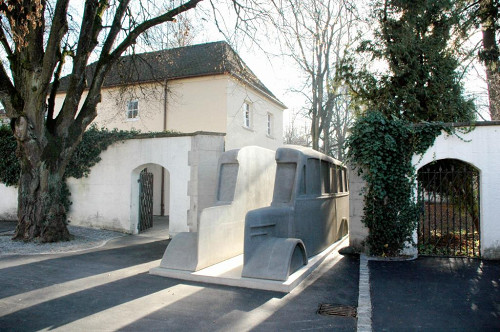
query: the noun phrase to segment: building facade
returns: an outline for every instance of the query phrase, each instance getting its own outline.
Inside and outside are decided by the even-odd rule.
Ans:
[[[226,134],[225,145],[226,150],[252,145],[275,149],[283,144],[283,110],[287,107],[274,96],[245,64],[226,42],[210,43],[123,57],[119,63],[111,69],[103,85],[101,101],[98,105],[98,116],[94,121],[99,127],[114,128],[125,130],[139,130],[143,132],[156,132],[171,131],[183,133],[191,133],[201,131],[222,133]],[[68,82],[64,77],[61,81],[61,87],[56,99],[56,110],[62,106]],[[92,64],[86,81],[91,82]]]

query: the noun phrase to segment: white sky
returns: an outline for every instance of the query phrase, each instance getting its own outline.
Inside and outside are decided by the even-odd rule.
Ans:
[[[289,109],[285,113],[284,126],[286,127],[288,123],[290,114],[301,110],[306,104],[305,98],[298,93],[291,91],[301,89],[304,80],[301,80],[302,73],[292,60],[281,57],[268,58],[259,47],[251,45],[234,45],[238,53],[243,60],[257,76]],[[466,96],[475,99],[480,115],[479,120],[489,120],[487,87],[485,79],[484,67],[480,64],[476,62],[474,66],[468,66],[469,70],[463,80]],[[198,22],[203,22],[204,27],[201,33],[196,37],[195,42],[200,43],[213,41],[224,40],[224,35],[218,32],[212,18],[208,18],[210,10],[207,2],[202,2],[201,8],[196,7],[198,19]],[[267,40],[267,45],[259,45],[265,49],[269,48],[269,52],[274,53],[278,52],[276,44],[274,40]],[[472,37],[471,43],[477,43],[481,37],[480,33]],[[231,11],[223,15],[229,17],[234,14]],[[205,19],[199,21],[199,14]]]
[[[268,57],[261,49],[267,50],[271,53],[280,53],[275,41],[267,39],[265,35],[259,46],[249,43],[233,45],[242,59],[265,85],[288,107],[284,117],[284,127],[288,125],[291,113],[300,111],[306,104],[305,97],[291,90],[300,90],[304,81],[301,77],[303,74],[291,59],[282,57]],[[202,43],[222,40],[226,39],[217,29],[212,16],[212,10],[209,1],[204,1],[196,8],[188,13],[194,23],[203,25],[196,33],[194,43]],[[485,118],[489,119],[487,112],[487,101],[486,84],[484,80],[484,68],[479,64],[475,70],[470,70],[464,81],[467,95],[476,97],[481,108],[481,113]],[[229,27],[234,19],[234,12],[229,8],[223,8],[223,4],[227,5],[228,1],[222,1],[218,1],[218,7]],[[83,2],[73,2],[76,11],[82,11]]]

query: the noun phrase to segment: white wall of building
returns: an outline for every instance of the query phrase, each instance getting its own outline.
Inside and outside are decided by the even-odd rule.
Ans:
[[[244,85],[233,79],[228,79],[227,92],[228,97],[227,102],[227,112],[226,149],[228,150],[250,145],[254,145],[274,150],[283,145],[283,109],[274,102],[252,88]],[[244,127],[243,103],[248,102],[250,106],[250,128]],[[268,113],[272,115],[272,122],[271,135],[267,134],[268,119],[267,118]]]
[[[229,75],[213,75],[209,76],[170,80],[165,84],[158,83],[106,88],[102,89],[102,99],[98,106],[98,114],[94,122],[98,127],[115,128],[122,130],[139,130],[143,132],[160,132],[165,129],[183,133],[190,133],[200,131],[226,133],[226,150],[254,145],[274,150],[283,145],[283,108],[265,95],[254,88],[246,85]],[[130,100],[138,100],[138,117],[134,119],[127,119],[127,105]],[[244,102],[249,102],[251,109],[251,122],[249,128],[244,127],[242,106]],[[56,99],[56,114],[62,105],[65,95],[61,92]],[[268,135],[268,114],[271,114],[271,133]],[[168,97],[165,103],[165,93]]]
[[[349,208],[350,212],[349,223],[349,245],[358,249],[364,251],[364,246],[363,242],[368,235],[368,229],[361,221],[364,215],[364,197],[361,193],[366,184],[366,182],[357,174],[357,170],[351,168],[349,171]]]
[[[13,186],[8,187],[4,184],[0,182],[0,220],[17,220],[17,206],[18,188]]]
[[[67,179],[72,194],[71,199],[73,203],[68,216],[72,224],[78,225],[117,230],[137,234],[139,191],[139,173],[146,167],[154,169],[154,165],[158,165],[167,169],[172,176],[172,180],[170,186],[175,195],[170,195],[170,217],[171,229],[187,230],[187,212],[189,208],[189,198],[187,194],[187,187],[190,177],[188,163],[188,152],[191,148],[191,136],[180,137],[145,139],[137,139],[120,142],[114,144],[101,154],[101,161],[93,167],[88,177],[81,179]]]
[[[97,106],[98,114],[94,122],[99,128],[104,127],[111,129],[116,128],[120,130],[139,130],[142,132],[159,132],[164,130],[164,86],[160,84],[157,83],[153,84],[142,84],[139,86],[130,86],[103,88],[101,94],[101,101]],[[133,119],[127,119],[127,105],[130,100],[138,100],[138,117]],[[58,93],[56,97],[55,110],[57,115],[64,102],[65,93]],[[83,104],[88,91],[85,91],[80,104],[80,108]]]
[[[219,132],[226,133],[226,83],[228,79],[228,75],[218,75],[216,76],[210,76],[173,80],[168,82],[167,125],[167,129],[180,132],[193,132],[200,131]]]

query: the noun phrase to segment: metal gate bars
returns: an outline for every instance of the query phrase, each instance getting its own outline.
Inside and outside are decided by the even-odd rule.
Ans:
[[[147,168],[141,171],[139,181],[140,185],[139,206],[139,220],[138,231],[140,232],[152,227],[153,225],[153,173],[148,173]]]
[[[427,255],[480,257],[480,244],[479,173],[477,169],[459,160],[445,159],[424,166],[418,172],[418,195],[421,212],[418,230],[418,241],[419,253]]]

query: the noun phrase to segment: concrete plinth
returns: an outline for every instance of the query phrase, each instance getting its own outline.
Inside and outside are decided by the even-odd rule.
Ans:
[[[194,272],[157,267],[150,270],[149,273],[155,275],[183,280],[238,287],[264,290],[288,293],[294,289],[299,284],[318,267],[329,254],[335,255],[339,255],[338,249],[348,245],[348,239],[346,235],[342,240],[336,242],[320,253],[314,256],[309,258],[309,263],[294,273],[284,282],[261,279],[241,277],[243,265],[243,254],[198,271]]]

